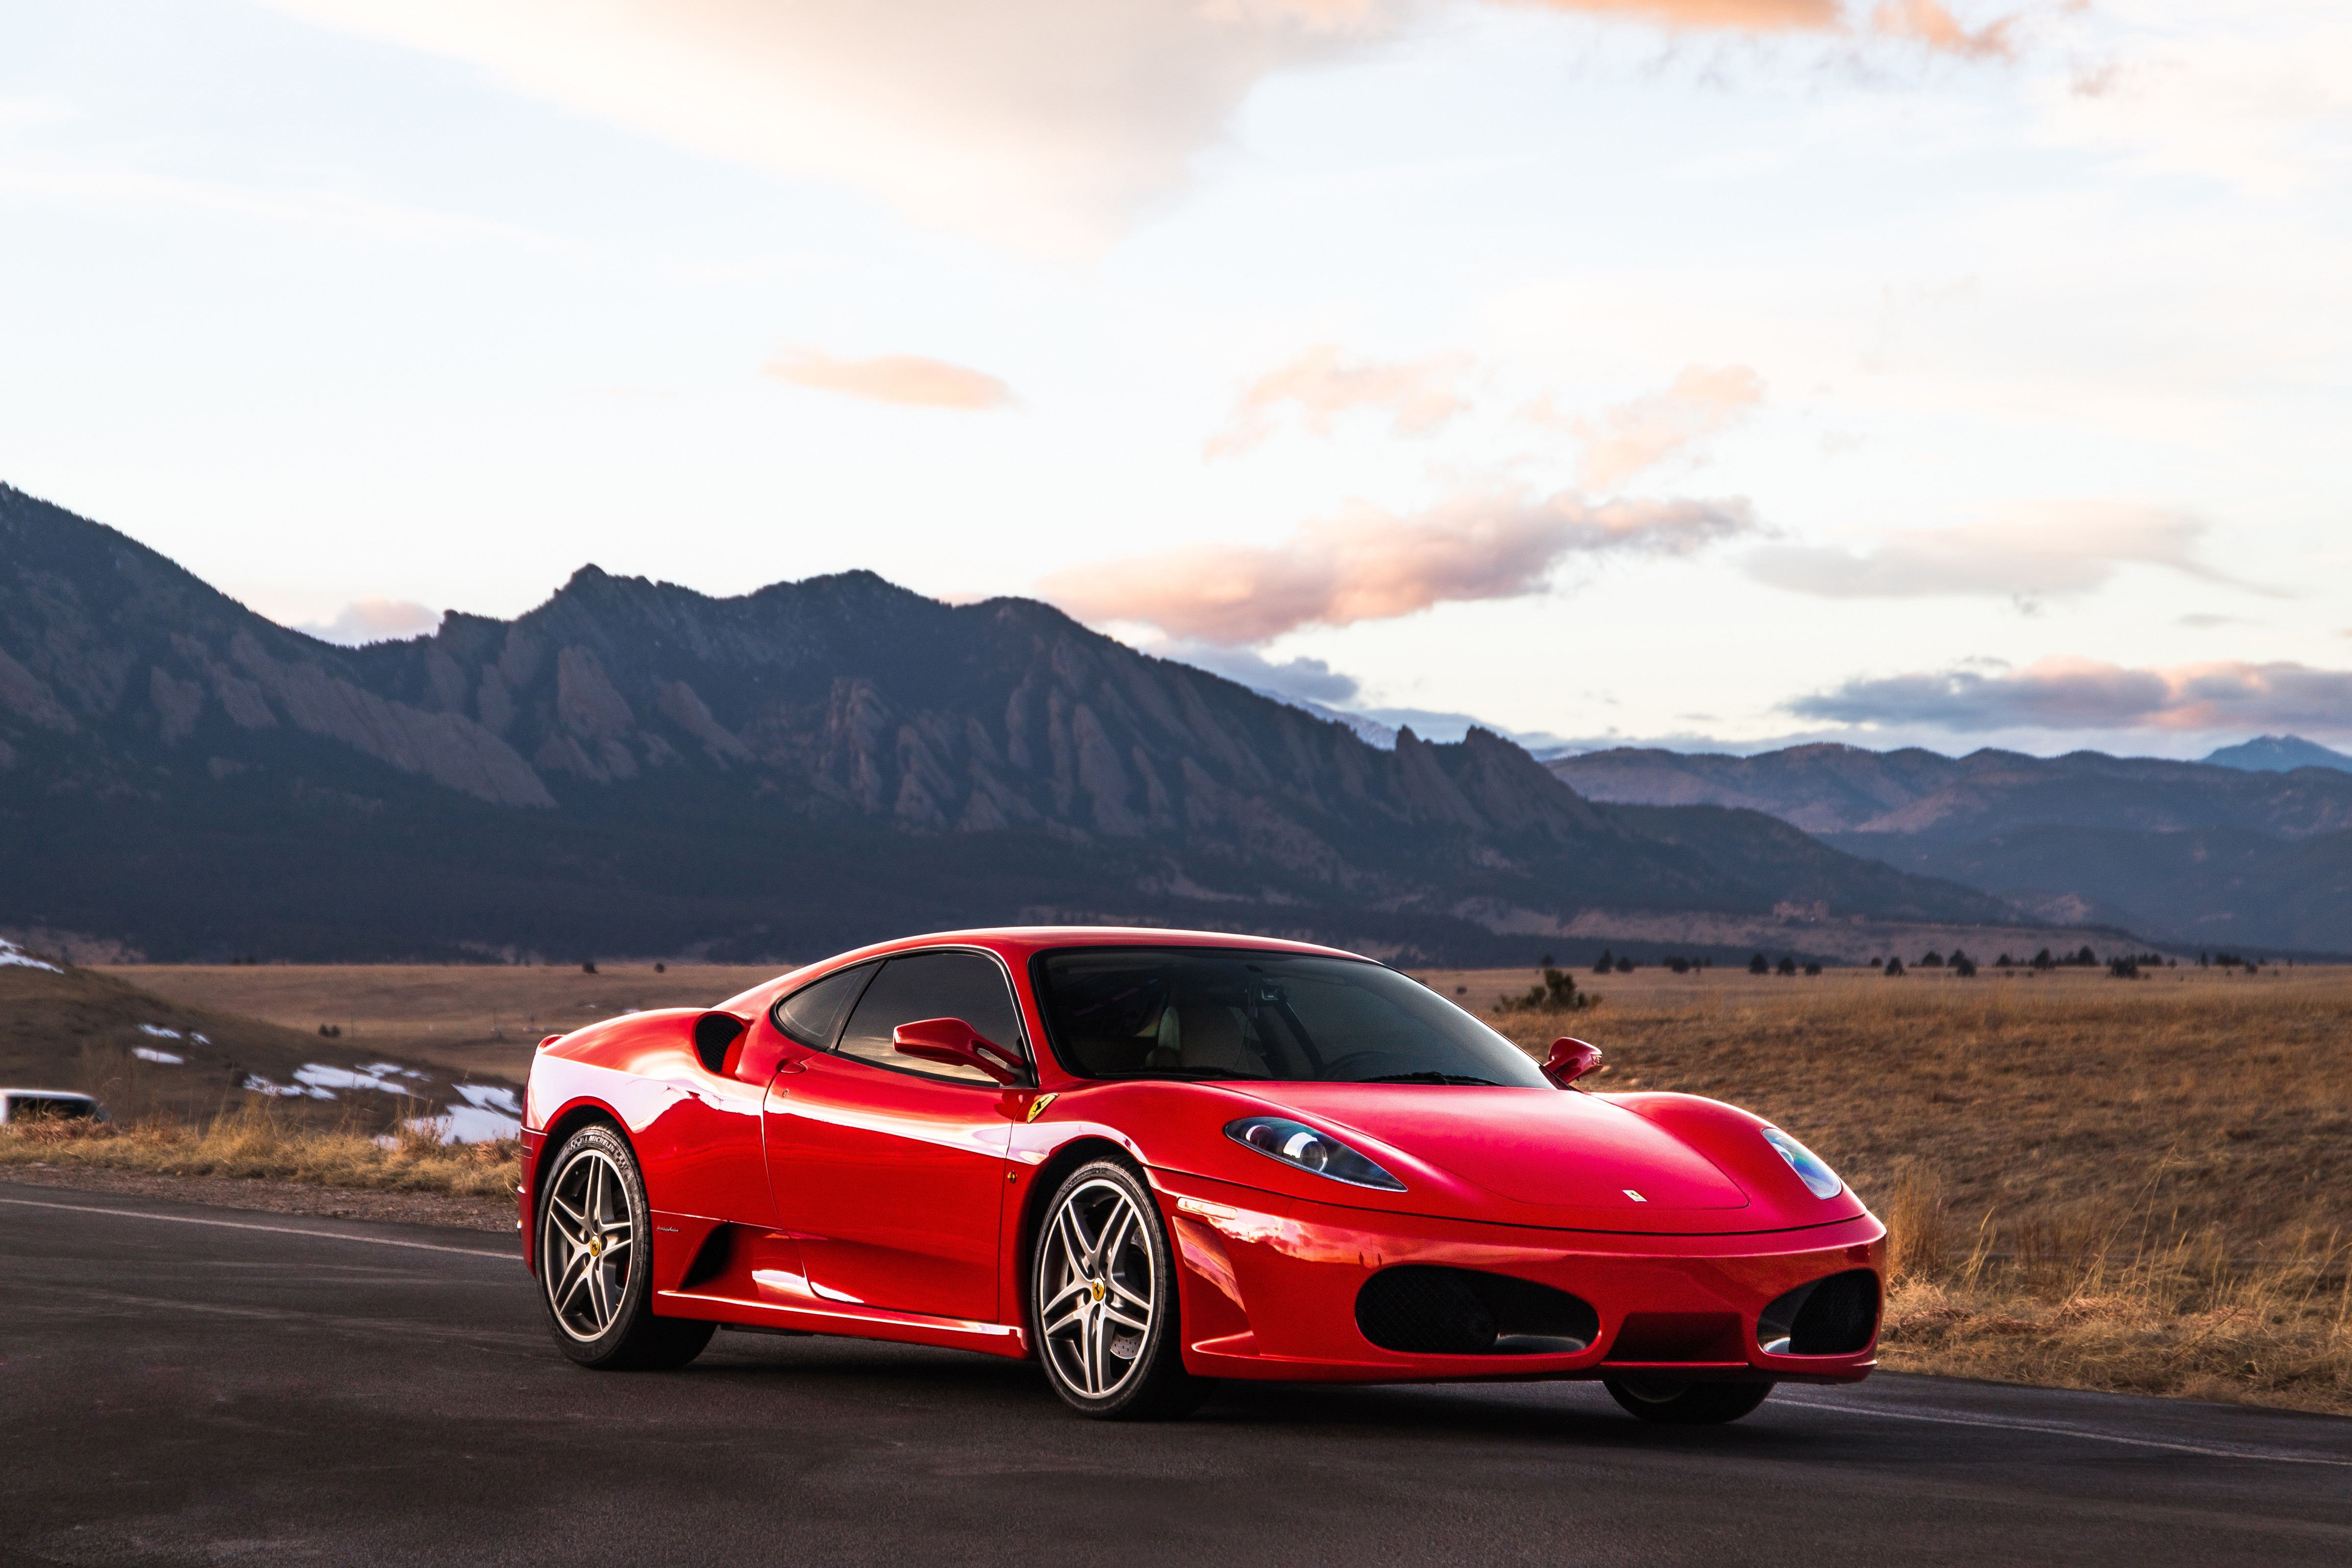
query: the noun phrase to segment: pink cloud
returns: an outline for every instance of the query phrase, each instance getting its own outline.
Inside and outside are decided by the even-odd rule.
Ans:
[[[1843,0],[1511,0],[1558,11],[1622,17],[1691,31],[1844,33],[1854,29]],[[1921,44],[1929,48],[1974,58],[2013,58],[2013,15],[1971,29],[1939,0],[1883,0],[1867,13],[1861,30],[1874,35]]]
[[[1315,435],[1328,435],[1336,416],[1360,409],[1387,410],[1394,434],[1420,436],[1437,429],[1469,405],[1452,390],[1471,363],[1468,355],[1451,352],[1408,363],[1347,362],[1338,345],[1327,342],[1311,346],[1286,364],[1258,379],[1241,396],[1224,429],[1208,442],[1206,451],[1212,458],[1248,449],[1268,436],[1285,410],[1295,410],[1302,426]]]
[[[1964,732],[2017,729],[2099,729],[2189,731],[2284,729],[2341,735],[2352,731],[2352,671],[2328,670],[2290,661],[2221,661],[2136,668],[2079,658],[2048,658],[2019,671],[1956,670],[1853,680],[1789,704],[1801,717],[1851,723],[1920,723]]]
[[[1587,489],[1611,490],[1642,471],[1740,422],[1763,400],[1763,383],[1753,370],[1739,365],[1713,369],[1694,365],[1685,368],[1665,391],[1604,410],[1596,417],[1569,416],[1557,410],[1547,395],[1522,411],[1528,417],[1571,431],[1584,445],[1578,478]]]
[[[1680,555],[1755,530],[1747,503],[1738,500],[1612,501],[1596,505],[1565,492],[1539,500],[1511,494],[1469,495],[1405,518],[1358,501],[1336,518],[1305,523],[1286,541],[1269,546],[1200,545],[1066,570],[1043,583],[1045,595],[1085,620],[1148,623],[1172,636],[1225,646],[1257,644],[1308,624],[1336,626],[1406,616],[1444,603],[1513,597],[1537,592],[1559,563],[1571,555],[1639,554]]]
[[[984,411],[1010,405],[1013,400],[1010,388],[999,379],[985,373],[924,357],[900,354],[857,360],[839,359],[812,347],[786,351],[766,367],[769,374],[796,385],[903,405]]]
[[[2013,37],[2019,19],[2014,14],[1971,29],[1937,0],[1885,0],[1870,15],[1870,30],[1883,36],[1919,43],[1929,48],[1972,58],[2014,58],[2017,51]]]

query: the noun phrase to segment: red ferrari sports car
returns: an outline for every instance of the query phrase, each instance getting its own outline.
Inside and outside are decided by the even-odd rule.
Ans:
[[[1181,1415],[1218,1379],[1347,1381],[1592,1378],[1643,1419],[1696,1424],[1738,1419],[1780,1381],[1857,1382],[1874,1365],[1885,1229],[1826,1165],[1789,1134],[1732,1106],[1681,1093],[1592,1093],[1576,1085],[1600,1053],[1563,1039],[1543,1064],[1420,983],[1370,960],[1323,947],[1205,932],[1078,928],[973,931],[885,942],[802,969],[709,1009],[631,1014],[543,1041],[528,1081],[520,1215],[556,1344],[592,1368],[680,1366],[720,1328],[877,1337],[1037,1360],[1066,1403],[1096,1417]]]

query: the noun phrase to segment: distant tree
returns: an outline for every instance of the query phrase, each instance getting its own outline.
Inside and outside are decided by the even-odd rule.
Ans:
[[[1945,959],[1940,952],[1930,950],[1918,961],[1918,968],[1945,968]]]
[[[1636,966],[1633,960],[1627,956],[1619,956],[1615,968],[1618,973],[1631,973]]]
[[[1764,955],[1758,952],[1750,960],[1748,967],[1750,973],[1759,975],[1769,973],[1769,966]]]
[[[1885,961],[1879,957],[1874,956],[1870,961],[1870,966],[1876,970],[1883,970]]]
[[[1884,972],[1887,976],[1898,976],[1906,973],[1900,958],[1890,957],[1886,962]]]
[[[2134,957],[2119,955],[2109,961],[2107,967],[2111,977],[2120,979],[2137,979],[2140,977],[2140,969]]]
[[[599,973],[596,963],[593,961],[583,962],[581,968],[583,973],[595,974]]]
[[[1956,953],[1950,966],[1958,976],[1963,978],[1974,977],[1978,972],[1978,966],[1975,962],[1963,953]]]
[[[2038,952],[2032,961],[2032,967],[2038,971],[2045,971],[2053,968],[2055,962],[2050,950],[2045,947]]]
[[[1783,976],[1792,976],[1797,973],[1797,965],[1793,957],[1785,955],[1777,966],[1777,972]]]
[[[666,962],[657,961],[655,966],[656,973],[666,973]]]
[[[2201,951],[2197,961],[2197,965],[2201,968],[2209,966],[2208,955]]]
[[[2004,970],[2013,967],[2012,960],[2005,952],[1998,956],[1995,964],[1996,968]]]
[[[1542,980],[1522,995],[1506,996],[1496,1004],[1495,1010],[1498,1015],[1523,1012],[1558,1012],[1580,1010],[1597,1004],[1599,999],[1579,993],[1572,974],[1548,965],[1542,972]]]
[[[1822,973],[1822,965],[1818,962],[1809,962],[1804,965],[1803,972],[1807,976],[1818,976]]]
[[[1615,962],[1611,951],[1605,948],[1594,967],[1593,973],[1606,974],[1613,970]]]
[[[1667,958],[1665,963],[1670,971],[1677,975],[1688,973],[1692,966],[1689,961],[1680,956]]]
[[[2073,963],[2084,967],[2097,967],[2099,961],[2097,955],[2089,945],[2085,944],[2075,953]]]
[[[1547,970],[1551,969],[1555,964],[1554,955],[1547,953],[1542,956],[1540,963],[1540,968]]]

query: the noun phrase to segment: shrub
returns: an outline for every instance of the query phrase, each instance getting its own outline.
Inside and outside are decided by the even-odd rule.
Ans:
[[[1769,965],[1764,955],[1759,952],[1751,957],[1748,968],[1751,974],[1761,975],[1769,973]]]
[[[1573,975],[1555,967],[1546,966],[1542,972],[1542,980],[1522,995],[1506,997],[1496,1004],[1495,1010],[1498,1015],[1528,1012],[1552,1013],[1582,1009],[1597,1004],[1599,998],[1579,994]]]
[[[1890,957],[1886,962],[1884,972],[1887,976],[1900,976],[1906,972],[1900,958]]]

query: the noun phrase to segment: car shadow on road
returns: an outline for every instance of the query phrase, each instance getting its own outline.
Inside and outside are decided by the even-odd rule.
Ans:
[[[1389,1385],[1349,1385],[1220,1382],[1197,1413],[1172,1427],[1276,1436],[1467,1437],[1626,1449],[1653,1447],[1736,1453],[1764,1447],[1787,1456],[1832,1438],[1828,1434],[1744,1425],[1678,1428],[1644,1424],[1620,1411],[1597,1384],[1508,1383]],[[828,1337],[792,1338],[730,1334],[682,1374],[702,1387],[728,1384],[744,1393],[804,1391],[831,1400],[862,1392],[896,1402],[933,1405],[942,1419],[992,1414],[999,1419],[1079,1421],[1055,1400],[1036,1364],[962,1352]]]

